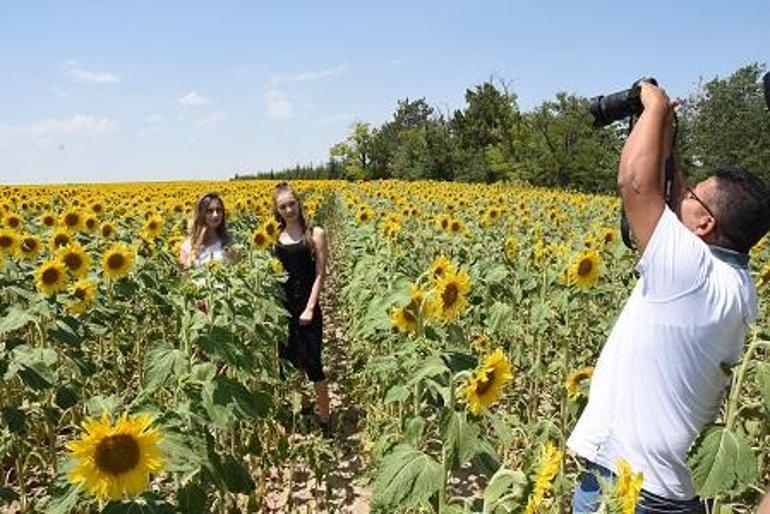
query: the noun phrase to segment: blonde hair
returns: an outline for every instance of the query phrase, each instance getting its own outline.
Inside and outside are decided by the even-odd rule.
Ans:
[[[272,196],[273,202],[273,213],[281,231],[285,230],[286,226],[286,222],[278,211],[277,200],[278,195],[285,193],[290,193],[297,203],[299,211],[299,220],[303,233],[303,242],[311,249],[311,255],[315,256],[315,245],[312,237],[313,227],[309,226],[305,217],[300,197],[292,187],[286,182],[280,182],[275,188]]]

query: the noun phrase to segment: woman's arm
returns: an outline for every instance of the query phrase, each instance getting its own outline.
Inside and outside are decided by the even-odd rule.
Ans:
[[[189,269],[192,265],[192,259],[191,242],[189,238],[186,238],[180,246],[179,255],[179,261],[184,269]]]
[[[325,230],[320,227],[314,227],[312,236],[315,249],[315,255],[316,275],[306,307],[299,319],[300,324],[309,324],[312,320],[314,310],[317,303],[324,284],[326,273],[326,262],[328,254],[328,250]]]

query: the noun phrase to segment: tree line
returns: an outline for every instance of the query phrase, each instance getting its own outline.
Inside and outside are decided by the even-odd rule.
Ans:
[[[595,128],[588,109],[590,99],[564,92],[526,112],[519,108],[516,93],[504,82],[489,80],[465,90],[465,106],[450,113],[440,112],[423,98],[399,100],[391,118],[378,127],[361,121],[353,124],[345,139],[331,147],[328,162],[320,165],[299,166],[263,174],[239,176],[235,178],[267,178],[424,179],[487,182],[514,180],[538,186],[596,192],[614,191],[619,154],[629,125],[625,120],[603,128]],[[684,100],[678,112],[677,149],[685,171],[697,178],[720,166],[731,164],[741,165],[770,179],[770,114],[764,100],[761,80],[766,65],[754,63],[740,68],[727,77],[701,82],[697,90]]]

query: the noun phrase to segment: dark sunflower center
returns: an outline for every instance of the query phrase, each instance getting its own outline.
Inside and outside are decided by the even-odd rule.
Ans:
[[[87,295],[87,291],[85,288],[79,287],[75,289],[74,295],[78,300],[83,301],[85,300]]]
[[[157,223],[155,222],[150,222],[148,226],[149,229],[153,231],[157,229]]]
[[[54,239],[54,245],[57,247],[65,246],[68,244],[70,240],[69,236],[65,235],[56,235]]]
[[[448,220],[443,220],[442,219],[441,224],[442,229],[446,229],[447,228],[449,224]]]
[[[259,233],[257,233],[254,237],[254,241],[257,245],[261,245],[264,244],[265,240],[265,236],[263,234]]]
[[[107,261],[107,265],[109,269],[113,270],[117,270],[121,269],[124,265],[126,261],[125,257],[119,253],[114,253],[108,257]]]
[[[18,228],[19,224],[20,226],[20,220],[17,218],[13,217],[8,220],[8,225],[12,228]]]
[[[37,249],[38,245],[37,240],[30,238],[26,239],[22,242],[21,248],[23,252],[28,253],[34,252]]]
[[[96,223],[94,219],[87,219],[85,223],[87,227],[87,228],[92,229],[94,228]]]
[[[64,261],[69,270],[75,271],[78,270],[82,267],[83,263],[83,259],[79,254],[75,253],[69,253],[64,256]]]
[[[604,242],[607,243],[612,242],[614,236],[612,232],[607,232],[604,237]]]
[[[457,300],[459,293],[456,285],[449,283],[444,289],[442,293],[442,301],[444,306],[447,307],[454,305]]]
[[[454,232],[458,232],[460,230],[460,226],[458,222],[453,222],[451,226],[451,230]]]
[[[362,221],[366,221],[368,219],[368,215],[365,213],[361,213],[361,215],[360,217]]]
[[[64,220],[66,225],[70,227],[72,227],[76,226],[79,222],[79,216],[76,214],[71,213],[66,215]]]
[[[51,216],[46,216],[43,220],[44,225],[48,226],[52,226],[54,223],[54,218]]]
[[[275,227],[272,225],[267,225],[265,229],[267,234],[272,236],[273,235],[275,231]]]
[[[407,307],[407,308],[403,310],[403,316],[406,321],[410,323],[415,323],[416,319],[411,310]]]
[[[105,237],[109,237],[113,232],[113,230],[111,226],[107,225],[102,228],[102,233]]]
[[[485,378],[477,381],[476,386],[476,392],[479,396],[483,396],[491,388],[494,383],[495,371],[493,367],[487,374]]]
[[[9,236],[3,235],[1,236],[0,237],[0,248],[8,248],[12,246],[13,244],[13,238]]]
[[[139,461],[140,457],[140,449],[138,443],[132,436],[125,434],[119,434],[104,438],[98,445],[95,452],[95,460],[97,467],[102,471],[114,475],[122,474],[135,468]]]
[[[54,268],[49,268],[44,270],[41,277],[44,284],[48,285],[52,285],[57,283],[60,278],[60,273],[58,269]]]
[[[593,268],[593,264],[591,260],[587,258],[580,260],[577,272],[579,276],[584,277],[590,274]]]

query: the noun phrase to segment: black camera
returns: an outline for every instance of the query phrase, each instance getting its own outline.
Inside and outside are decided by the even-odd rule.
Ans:
[[[641,88],[640,84],[644,82],[657,86],[658,84],[654,78],[642,78],[634,82],[631,88],[611,94],[596,96],[590,100],[589,112],[593,115],[595,126],[600,127],[606,126],[616,121],[633,116],[639,116],[643,110],[643,106],[641,102]],[[766,75],[766,85],[768,80]],[[767,95],[767,85],[765,90]]]

